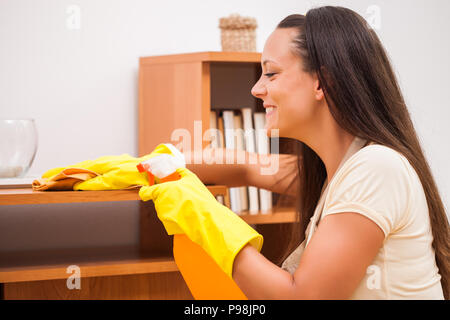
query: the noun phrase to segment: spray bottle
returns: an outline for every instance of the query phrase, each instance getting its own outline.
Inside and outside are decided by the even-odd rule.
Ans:
[[[162,183],[164,182],[178,180],[181,176],[176,172],[177,168],[186,167],[186,164],[184,156],[178,149],[171,144],[164,144],[171,152],[172,154],[163,153],[156,156],[140,163],[137,166],[138,171],[142,173],[147,172],[149,184],[150,186],[156,183]]]
[[[198,244],[194,243],[185,234],[175,234],[173,240],[173,251],[174,259],[193,297],[198,300],[243,300],[247,299],[244,294],[237,285]],[[183,154],[171,144],[165,144],[173,154],[161,154],[156,156],[137,165],[139,172],[147,172],[148,176],[149,185],[178,180],[180,176],[176,169],[186,166],[185,160]]]

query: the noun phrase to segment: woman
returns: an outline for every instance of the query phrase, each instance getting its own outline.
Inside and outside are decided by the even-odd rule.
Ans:
[[[263,101],[267,116],[266,130],[278,129],[280,137],[292,138],[301,142],[297,173],[283,185],[278,184],[270,189],[278,192],[285,187],[296,192],[300,216],[300,230],[295,230],[296,247],[280,267],[267,260],[248,239],[231,260],[233,279],[249,299],[436,299],[449,298],[449,261],[448,222],[443,204],[420,145],[403,98],[386,54],[377,36],[360,16],[351,10],[339,7],[321,7],[309,11],[306,15],[290,15],[281,22],[267,40],[262,55],[263,74],[252,90],[252,94]],[[257,175],[255,167],[237,166],[214,178],[218,166],[193,166],[189,168],[196,173],[204,183],[226,183],[230,186],[243,184],[269,188],[275,177]],[[194,204],[190,215],[207,210],[207,220],[222,215],[218,207],[206,210],[200,205],[207,196],[198,191],[183,203]],[[160,218],[166,213],[158,203],[180,201],[166,187],[148,197],[154,200]],[[279,166],[289,173],[291,159],[281,158],[287,164]],[[222,232],[226,237],[234,232],[223,226]],[[204,242],[198,241],[209,254],[210,249]],[[195,234],[204,232],[197,227]],[[219,255],[218,264],[224,257]]]

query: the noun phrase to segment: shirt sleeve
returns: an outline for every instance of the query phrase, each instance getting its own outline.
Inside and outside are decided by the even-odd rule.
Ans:
[[[394,150],[384,146],[377,145],[368,147],[356,154],[345,163],[331,182],[323,210],[322,218],[327,215],[348,212],[360,213],[370,219],[380,227],[386,237],[400,227],[409,211],[410,194],[408,166],[410,162]]]

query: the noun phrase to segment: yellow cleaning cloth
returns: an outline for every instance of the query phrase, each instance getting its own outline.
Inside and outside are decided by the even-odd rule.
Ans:
[[[147,160],[153,156],[150,154],[140,158],[135,158],[127,154],[123,154],[118,156],[105,156],[92,160],[87,160],[70,166],[54,168],[49,170],[42,175],[42,179],[35,180],[32,184],[32,188],[37,191],[50,190],[108,190],[129,189],[138,188],[148,184],[147,174],[138,172],[137,165],[141,162]]]
[[[70,166],[53,168],[44,173],[41,179],[34,180],[32,184],[32,188],[37,191],[52,190],[105,190],[134,189],[149,185],[148,175],[145,173],[138,172],[137,165],[143,162],[160,155],[172,154],[170,145],[166,144],[159,144],[151,153],[139,158],[132,157],[128,154],[124,154],[117,156],[103,156],[93,160],[86,160]],[[159,183],[159,179],[155,177],[156,182]]]
[[[32,189],[36,191],[55,190],[73,190],[73,186],[77,183],[96,177],[98,174],[92,171],[80,168],[67,168],[69,169],[64,169],[55,175],[47,179],[48,178],[37,179],[32,182]]]

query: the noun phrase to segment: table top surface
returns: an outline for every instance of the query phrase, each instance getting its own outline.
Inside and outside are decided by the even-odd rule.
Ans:
[[[141,200],[139,196],[139,188],[134,189],[118,190],[86,191],[35,191],[31,188],[12,188],[0,189],[0,205],[40,204],[51,203],[64,203],[87,202],[129,201]],[[207,186],[213,195],[218,195],[226,193],[226,186]]]

